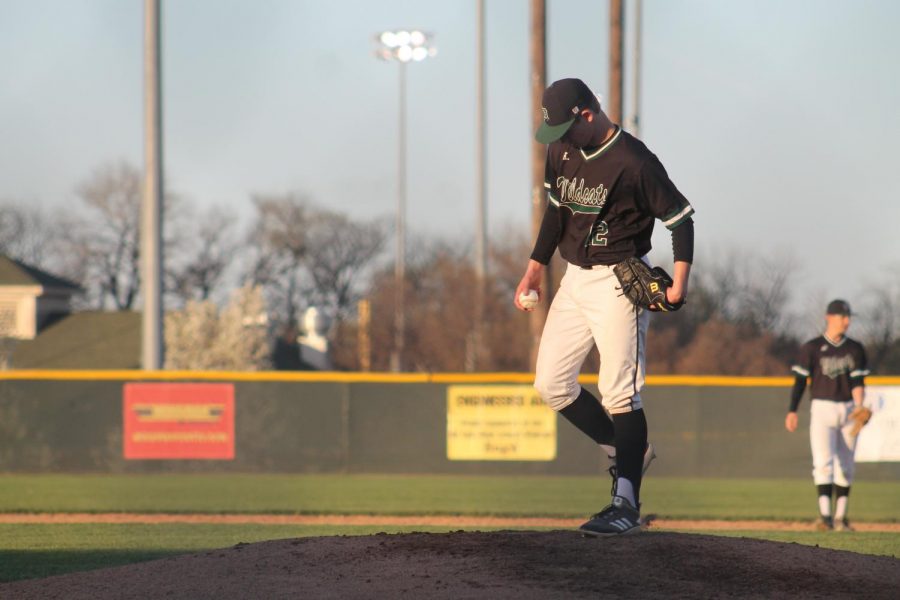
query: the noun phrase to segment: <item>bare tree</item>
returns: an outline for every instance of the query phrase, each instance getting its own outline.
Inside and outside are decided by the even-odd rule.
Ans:
[[[208,300],[222,286],[226,274],[239,248],[235,230],[237,218],[232,211],[224,207],[212,207],[198,217],[184,216],[180,219],[181,226],[190,228],[190,232],[181,231],[168,249],[165,263],[168,291],[178,302],[183,303],[189,300]]]
[[[825,310],[830,299],[826,289],[821,286],[812,286],[803,288],[802,297],[797,303],[804,308],[799,313],[793,329],[796,335],[804,341],[810,339],[822,331],[825,325]]]
[[[486,351],[479,355],[477,363],[480,369],[490,371],[526,371],[530,370],[531,332],[529,325],[530,315],[516,310],[513,304],[515,290],[521,278],[532,250],[533,243],[529,235],[521,228],[508,227],[492,235],[489,257],[489,275],[485,292],[485,325]],[[564,270],[558,265],[552,269],[553,278],[561,278]],[[595,362],[592,356],[586,363],[585,368],[595,370]]]
[[[675,355],[675,372],[695,374],[748,375],[787,375],[787,366],[776,350],[778,342],[771,332],[757,332],[751,326],[735,324],[715,319],[702,324],[690,344]]]
[[[760,331],[773,332],[782,332],[790,327],[792,317],[787,310],[791,290],[788,284],[797,272],[795,260],[789,255],[761,257],[755,260],[754,276],[745,290],[742,305],[745,320]]]
[[[26,203],[9,200],[0,200],[0,253],[40,268],[49,269],[55,266],[53,262],[57,254],[56,244],[59,233],[59,223],[39,208]]]
[[[733,247],[719,250],[714,256],[701,259],[702,267],[693,271],[690,303],[692,308],[696,305],[695,288],[702,289],[702,308],[704,320],[716,316],[727,322],[748,326],[757,331],[779,334],[789,329],[793,318],[788,309],[791,290],[788,284],[792,278],[796,280],[798,269],[797,261],[786,251],[777,251],[767,256]]]
[[[366,222],[356,221],[345,215],[315,206],[305,197],[294,193],[280,196],[257,196],[252,198],[258,214],[249,239],[252,262],[247,279],[265,287],[267,296],[277,313],[276,319],[285,327],[298,326],[301,309],[311,305],[319,305],[331,317],[339,320],[350,314],[361,295],[361,282],[366,278],[373,263],[380,257],[388,235],[388,225],[379,219]]]
[[[87,260],[86,264],[88,283],[94,285],[102,307],[109,300],[116,309],[131,309],[136,299],[140,288],[140,211],[142,194],[140,173],[133,167],[124,162],[100,168],[78,188],[78,194],[88,208],[90,216],[80,221],[81,225],[72,231],[76,238],[73,242],[83,246]]]
[[[288,327],[297,324],[299,312],[304,303],[301,287],[307,249],[308,199],[294,193],[281,196],[256,196],[252,199],[257,211],[256,220],[249,237],[249,245],[253,253],[248,279],[255,284],[263,286],[272,305],[276,307],[277,319]]]
[[[867,286],[867,291],[862,303],[859,320],[861,321],[862,339],[865,345],[870,368],[880,373],[900,371],[900,278],[900,264],[896,264],[884,270],[888,275]]]
[[[490,248],[489,258],[491,265],[490,276],[498,292],[506,295],[512,303],[515,290],[527,265],[528,259],[532,251],[532,240],[519,228],[509,227],[494,236]]]
[[[435,239],[424,241],[420,238],[409,241],[410,254],[406,267],[405,296],[416,300],[405,304],[405,317],[407,323],[403,362],[410,370],[425,371],[460,371],[464,368],[466,353],[466,340],[474,314],[474,306],[471,300],[475,274],[463,245]],[[372,348],[391,348],[395,307],[395,283],[393,265],[387,265],[374,275],[369,298],[372,304],[371,334]],[[375,351],[372,358],[372,369],[377,370],[388,370],[389,353]]]
[[[345,215],[326,210],[316,209],[309,216],[307,230],[307,246],[303,261],[309,276],[309,284],[303,287],[309,303],[323,308],[327,314],[340,321],[353,311],[356,303],[364,295],[358,284],[367,275],[367,270],[380,256],[388,236],[388,224],[382,220],[363,222],[353,220]]]
[[[686,307],[679,312],[653,317],[647,341],[648,372],[660,374],[668,373],[754,375],[785,374],[797,345],[793,329],[794,317],[788,307],[792,290],[788,284],[798,271],[796,262],[788,252],[776,251],[767,256],[748,252],[736,247],[718,248],[714,256],[699,256],[692,272],[690,292]]]
[[[75,191],[83,203],[83,209],[65,211],[62,216],[61,257],[66,275],[80,283],[85,292],[84,303],[90,307],[126,310],[134,308],[140,292],[140,223],[142,192],[142,178],[138,169],[125,161],[105,165],[95,170]],[[177,209],[177,197],[169,192],[166,196],[163,211],[167,236],[163,243],[164,249],[172,244],[171,220]]]
[[[405,281],[407,296],[416,300],[406,305],[407,339],[402,363],[417,371],[460,371],[465,369],[470,348],[470,332],[475,313],[473,297],[476,277],[470,254],[471,244],[465,240],[433,239],[418,238],[411,241]],[[492,274],[486,292],[485,315],[490,324],[486,340],[488,361],[478,364],[484,370],[526,371],[529,367],[530,337],[527,314],[517,311],[512,304],[512,295],[528,252],[524,252],[521,240],[502,238],[492,246]],[[369,335],[373,349],[390,347],[393,334],[394,294],[394,274],[392,265],[387,265],[373,275],[368,295],[372,308]],[[338,368],[358,368],[357,341],[360,334],[358,321],[350,321],[340,324],[335,333],[333,359]],[[389,366],[388,353],[375,351],[371,367],[375,370],[386,370]]]

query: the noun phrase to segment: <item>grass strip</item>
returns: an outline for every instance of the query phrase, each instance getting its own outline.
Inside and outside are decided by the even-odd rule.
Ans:
[[[609,501],[609,477],[394,475],[315,475],[187,474],[183,475],[0,475],[0,512],[90,512],[333,514],[466,515],[581,517],[597,511]],[[653,478],[646,479],[642,492],[643,512],[656,514],[661,518],[811,520],[816,514],[815,487],[807,480]],[[900,482],[862,482],[854,484],[851,499],[851,515],[855,521],[898,521],[899,515]]]

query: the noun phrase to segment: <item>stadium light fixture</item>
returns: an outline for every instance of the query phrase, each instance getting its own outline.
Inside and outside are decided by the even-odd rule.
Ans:
[[[385,61],[397,62],[399,66],[398,169],[397,219],[396,223],[397,251],[395,270],[395,292],[394,345],[390,359],[392,371],[403,371],[402,358],[405,342],[405,266],[406,174],[406,67],[409,62],[419,62],[436,55],[437,51],[432,42],[432,35],[420,30],[398,30],[396,31],[384,31],[374,36],[379,45],[375,52],[376,57]]]
[[[385,31],[375,36],[380,45],[375,53],[378,58],[389,61],[394,60],[403,63],[414,61],[419,62],[436,55],[437,51],[432,42],[432,35],[420,30],[400,30],[396,31]]]

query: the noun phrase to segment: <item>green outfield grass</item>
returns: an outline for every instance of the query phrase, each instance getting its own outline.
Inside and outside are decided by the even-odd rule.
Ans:
[[[583,517],[599,509],[608,501],[609,481],[607,477],[503,477],[328,475],[164,475],[116,476],[4,475],[0,477],[0,512],[107,512],[335,514],[432,515],[469,515]],[[0,524],[0,582],[111,566],[265,540],[320,535],[366,535],[377,532],[448,531],[457,527],[390,527],[227,524]],[[644,485],[644,514],[655,513],[659,518],[811,520],[815,512],[814,488],[809,481],[649,478]],[[757,531],[708,532],[814,545],[863,553],[900,556],[900,533],[834,533]],[[853,488],[850,513],[855,521],[896,522],[900,516],[900,482],[858,482]]]
[[[409,515],[413,514],[580,517],[595,511],[608,501],[609,477],[513,477],[350,475],[5,475],[0,476],[0,512],[157,512],[190,513],[375,514]],[[662,518],[808,520],[816,514],[815,493],[812,483],[805,480],[647,478],[643,488],[643,513],[654,513]],[[858,521],[898,521],[900,517],[900,482],[857,482],[851,496],[851,515]]]

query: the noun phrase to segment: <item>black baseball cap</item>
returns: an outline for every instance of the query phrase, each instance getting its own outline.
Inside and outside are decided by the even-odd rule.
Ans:
[[[544,90],[542,101],[542,114],[543,120],[534,137],[539,143],[546,144],[552,143],[562,137],[574,122],[577,116],[582,110],[591,106],[594,100],[595,96],[584,82],[576,78],[569,78],[556,81]]]
[[[826,312],[827,315],[836,315],[851,316],[851,311],[849,305],[846,301],[839,299],[835,299],[828,304]]]

